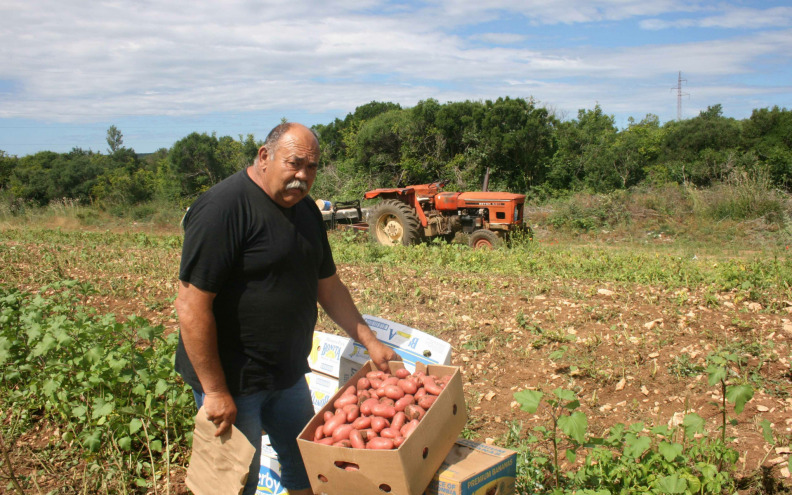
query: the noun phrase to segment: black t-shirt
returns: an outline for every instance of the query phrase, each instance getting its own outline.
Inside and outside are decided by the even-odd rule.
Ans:
[[[292,208],[281,208],[242,170],[213,187],[194,202],[183,221],[185,232],[179,279],[217,295],[212,306],[217,325],[219,355],[230,391],[233,395],[288,388],[309,371],[307,363],[317,316],[317,280],[333,275],[336,271],[321,215],[314,202],[308,196]],[[202,390],[196,374],[188,358],[180,335],[176,356],[176,369],[191,387]]]

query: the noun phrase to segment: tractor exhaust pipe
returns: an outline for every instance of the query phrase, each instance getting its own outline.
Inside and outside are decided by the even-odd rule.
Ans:
[[[488,190],[490,172],[490,167],[488,166],[484,177],[482,189],[485,192],[489,191]]]

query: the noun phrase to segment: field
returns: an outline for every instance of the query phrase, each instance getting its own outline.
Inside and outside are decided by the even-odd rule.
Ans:
[[[719,242],[680,242],[662,235],[618,239],[613,236],[566,236],[540,229],[535,240],[495,251],[471,250],[462,244],[429,244],[384,250],[350,233],[333,232],[331,239],[339,272],[362,312],[387,318],[429,332],[453,344],[452,364],[461,366],[469,416],[463,435],[520,451],[519,485],[523,493],[543,493],[555,487],[579,493],[635,493],[643,486],[650,493],[789,493],[792,434],[792,263],[785,243],[742,245]],[[2,305],[0,350],[3,378],[0,399],[2,491],[31,493],[184,493],[183,480],[190,435],[191,397],[167,368],[177,320],[172,308],[181,241],[178,231],[133,226],[103,230],[67,225],[61,227],[6,225],[0,233],[0,277]],[[106,332],[112,343],[85,345],[79,356],[66,356],[68,346]],[[26,326],[28,334],[14,343],[9,319]],[[318,330],[339,332],[321,313]],[[91,382],[91,369],[105,377]],[[46,341],[47,328],[59,330]]]

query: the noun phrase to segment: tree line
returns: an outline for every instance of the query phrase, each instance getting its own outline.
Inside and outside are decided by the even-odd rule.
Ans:
[[[755,109],[749,118],[738,120],[722,116],[722,105],[711,106],[694,118],[660,124],[658,117],[650,114],[638,121],[630,117],[627,127],[622,129],[599,107],[579,110],[575,119],[562,120],[532,100],[506,97],[495,100],[440,103],[429,98],[408,109],[389,102],[372,102],[359,107],[342,119],[315,126],[322,150],[320,172],[312,195],[329,199],[353,199],[372,188],[445,181],[447,190],[480,190],[486,172],[490,173],[490,189],[527,193],[543,199],[582,190],[601,193],[642,185],[683,184],[708,187],[736,174],[762,175],[771,186],[789,192],[792,188],[792,110],[778,107]],[[26,202],[41,205],[64,198],[104,207],[166,201],[187,205],[200,193],[253,161],[262,142],[250,134],[236,138],[195,132],[152,154],[141,155],[123,145],[123,134],[113,125],[107,132],[108,147],[105,153],[75,148],[65,154],[46,151],[22,157],[11,156],[0,150],[0,197],[7,202]]]

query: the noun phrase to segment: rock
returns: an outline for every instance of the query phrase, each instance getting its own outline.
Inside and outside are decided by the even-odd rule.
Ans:
[[[613,408],[610,404],[606,404],[602,406],[599,409],[600,412],[605,412],[609,411]]]
[[[520,406],[520,404],[516,401],[512,401],[510,405],[510,406],[512,409],[519,408]]]
[[[766,406],[762,405],[757,405],[757,410],[760,412],[768,412],[769,410],[770,409]]]
[[[646,386],[642,386],[640,390],[643,395],[647,396],[649,395],[649,391]]]
[[[760,303],[754,302],[750,302],[752,303],[748,303],[747,308],[751,311],[757,312],[762,310],[762,306]]]
[[[489,437],[485,439],[485,443],[488,445],[494,445],[495,441],[493,438],[489,438]]]
[[[645,329],[650,330],[663,323],[663,319],[659,318],[646,323],[643,325]]]
[[[792,335],[792,322],[786,322],[788,323],[784,323],[782,327],[783,331],[789,335]]]
[[[615,294],[613,291],[606,289],[601,289],[598,289],[597,293],[601,295],[610,296],[614,295]]]
[[[649,358],[653,359],[659,357],[660,354],[656,352],[653,352],[648,355]]]
[[[668,424],[669,428],[674,428],[682,424],[683,423],[685,414],[682,412],[677,412],[672,415],[672,416]]]
[[[623,378],[616,384],[615,389],[616,391],[620,391],[623,390],[626,384],[626,380],[627,379]]]
[[[496,393],[489,391],[484,397],[487,401],[491,401],[496,395]]]
[[[779,471],[780,475],[784,477],[785,478],[790,478],[790,472],[788,468],[786,467],[782,467]]]

